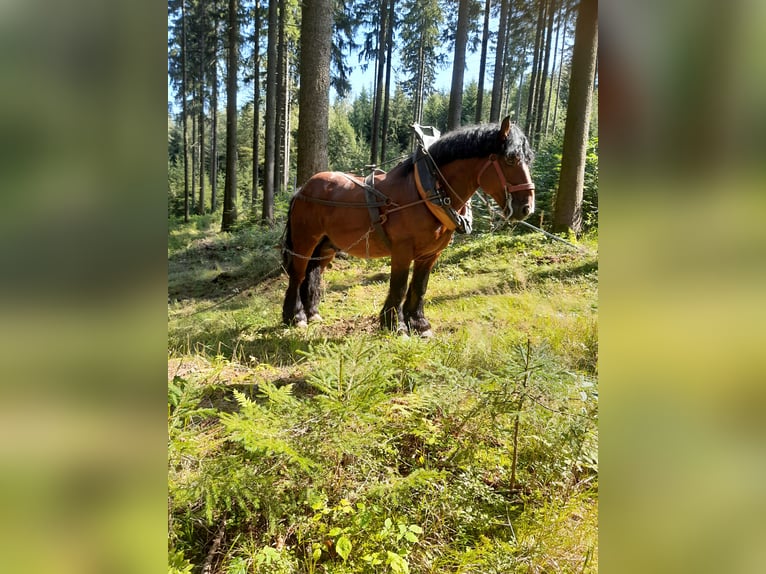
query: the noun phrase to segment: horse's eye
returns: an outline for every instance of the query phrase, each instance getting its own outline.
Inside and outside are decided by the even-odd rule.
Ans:
[[[505,163],[510,166],[514,166],[518,165],[519,161],[517,157],[515,156],[511,156],[513,157],[506,157],[505,159]]]

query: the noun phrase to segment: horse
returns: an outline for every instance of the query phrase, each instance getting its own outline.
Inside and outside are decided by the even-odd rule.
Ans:
[[[455,228],[419,193],[418,164],[427,161],[434,174],[443,209],[450,208],[459,214],[479,187],[498,204],[504,218],[521,221],[534,212],[534,187],[529,168],[533,155],[529,142],[521,129],[505,117],[500,124],[468,126],[449,132],[387,172],[374,171],[367,183],[360,177],[340,172],[321,172],[312,176],[291,198],[283,242],[283,263],[289,277],[281,318],[285,324],[305,327],[308,322],[322,320],[318,311],[322,274],[339,251],[361,258],[390,257],[389,291],[379,316],[381,329],[432,337],[431,325],[424,315],[424,299],[431,271],[441,253],[451,241]],[[412,279],[408,284],[411,263],[413,268]]]

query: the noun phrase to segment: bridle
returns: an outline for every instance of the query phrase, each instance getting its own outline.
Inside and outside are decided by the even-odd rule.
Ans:
[[[477,178],[477,185],[481,187],[480,179],[486,170],[491,166],[493,166],[502,185],[507,198],[508,194],[520,191],[535,191],[535,184],[531,182],[514,185],[509,185],[501,168],[496,154],[491,154],[486,162],[479,172]]]

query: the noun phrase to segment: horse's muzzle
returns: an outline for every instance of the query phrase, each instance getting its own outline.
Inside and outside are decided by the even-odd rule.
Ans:
[[[523,203],[512,203],[508,205],[510,213],[509,214],[509,218],[514,221],[524,220],[531,214],[534,212],[534,204],[533,199],[532,201]]]

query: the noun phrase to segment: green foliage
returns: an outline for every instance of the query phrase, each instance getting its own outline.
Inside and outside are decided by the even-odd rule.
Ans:
[[[328,148],[329,169],[348,172],[359,172],[369,160],[369,148],[360,142],[350,120],[350,111],[348,105],[340,102],[331,107],[329,115]]]
[[[363,331],[355,308],[374,315],[386,288],[385,281],[363,281],[384,266],[379,262],[336,261],[328,273],[323,310],[326,323],[301,330],[278,326],[283,279],[251,283],[250,293],[208,310],[211,301],[190,277],[171,276],[176,294],[190,299],[171,304],[169,343],[172,363],[180,365],[168,385],[169,572],[199,570],[219,529],[224,533],[214,569],[221,572],[332,573],[593,571],[597,567],[598,415],[595,260],[537,236],[498,234],[460,238],[443,255],[430,283],[432,299],[427,308],[438,335],[427,341]],[[230,265],[221,255],[251,251],[260,257],[271,251],[280,231],[245,225],[213,241],[211,216],[171,226],[169,259],[193,272],[199,259]],[[350,319],[353,330],[338,331]]]
[[[536,213],[532,218],[533,223],[539,225],[541,218],[545,227],[546,222],[552,221],[555,208],[555,199],[558,186],[561,167],[563,138],[563,132],[542,140],[536,152],[535,160],[532,169],[532,176],[536,186]],[[582,215],[584,232],[598,227],[598,135],[592,135],[588,144],[583,192]]]

